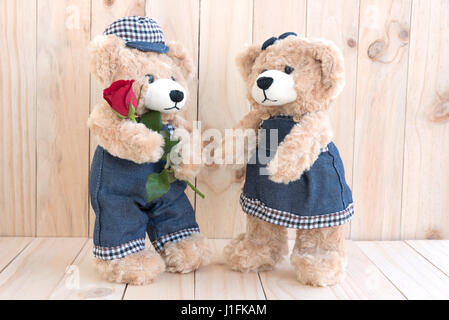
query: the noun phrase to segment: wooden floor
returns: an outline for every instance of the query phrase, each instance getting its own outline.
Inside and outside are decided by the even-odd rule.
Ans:
[[[185,275],[165,273],[154,284],[140,287],[109,283],[100,279],[95,272],[92,265],[92,240],[80,238],[0,238],[0,299],[261,299],[425,299],[449,299],[449,241],[361,242],[348,242],[349,261],[346,280],[340,285],[329,288],[314,288],[303,286],[296,282],[294,271],[286,258],[275,271],[269,272],[244,274],[230,271],[222,262],[219,254],[228,240],[212,240],[217,253],[214,263],[194,273]]]

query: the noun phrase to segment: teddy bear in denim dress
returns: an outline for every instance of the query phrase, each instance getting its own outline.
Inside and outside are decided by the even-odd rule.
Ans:
[[[150,283],[163,271],[187,273],[196,270],[199,266],[208,263],[211,253],[207,240],[200,233],[193,209],[185,193],[186,183],[180,180],[171,183],[169,192],[154,201],[147,202],[145,184],[148,174],[161,172],[165,163],[161,158],[164,153],[164,138],[160,133],[150,130],[142,123],[137,123],[118,117],[104,100],[97,104],[90,115],[88,125],[99,144],[92,161],[90,185],[91,203],[96,215],[94,233],[94,249],[95,265],[103,277],[111,281],[139,285]],[[188,82],[191,78],[193,67],[185,49],[178,43],[173,42],[166,45],[161,29],[154,20],[147,17],[132,16],[120,19],[111,24],[104,33],[92,40],[89,47],[91,71],[105,87],[119,80],[133,80],[133,91],[138,93],[141,88],[142,98],[136,108],[136,114],[141,115],[150,109],[160,111],[165,130],[171,131],[175,128],[182,128],[191,134],[192,126],[177,113],[186,103]],[[199,166],[186,161],[174,167],[176,179],[191,179],[199,172]],[[145,249],[146,233],[156,250]]]
[[[354,212],[352,194],[345,180],[343,165],[337,148],[332,141],[332,132],[327,111],[344,86],[344,70],[342,53],[332,42],[320,39],[303,39],[290,32],[268,39],[262,46],[252,45],[236,60],[246,85],[247,93],[252,109],[234,128],[245,130],[246,134],[257,131],[257,142],[253,145],[246,143],[245,154],[256,152],[247,161],[245,182],[240,201],[243,210],[247,215],[247,232],[234,239],[225,249],[224,253],[232,269],[245,272],[271,270],[288,251],[287,242],[287,228],[295,228],[297,233],[296,242],[290,260],[296,271],[298,281],[306,285],[323,286],[336,284],[343,278],[346,262],[344,225],[352,218]]]

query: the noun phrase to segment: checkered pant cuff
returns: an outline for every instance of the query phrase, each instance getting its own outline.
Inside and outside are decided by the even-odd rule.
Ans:
[[[141,251],[145,249],[145,238],[134,240],[116,247],[107,247],[95,246],[93,251],[95,259],[96,258],[104,260],[114,260],[123,258],[130,254],[135,253]]]
[[[285,227],[299,229],[312,229],[338,226],[347,223],[352,219],[354,212],[354,207],[352,203],[342,211],[323,215],[311,216],[299,216],[288,212],[275,209],[268,207],[263,203],[256,199],[252,199],[241,193],[240,201],[243,211],[249,215],[259,218],[267,222]]]
[[[163,249],[164,245],[168,242],[172,242],[175,243],[180,241],[190,236],[195,233],[200,233],[200,232],[199,228],[187,228],[189,229],[185,229],[169,234],[163,236],[157,240],[153,241],[152,243],[157,252],[160,253]]]

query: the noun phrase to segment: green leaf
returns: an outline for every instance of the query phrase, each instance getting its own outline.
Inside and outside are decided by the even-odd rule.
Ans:
[[[142,123],[148,128],[159,133],[161,131],[162,127],[162,121],[160,112],[150,110],[152,111],[147,112],[141,116],[140,122]]]
[[[170,139],[170,133],[166,130],[161,131],[160,133],[163,137],[165,139]]]
[[[153,173],[147,176],[146,189],[147,201],[150,202],[157,199],[161,197],[169,191],[170,187],[169,179],[168,174],[164,169],[161,173]]]
[[[164,149],[165,153],[169,154],[173,148],[174,147],[181,141],[177,140],[170,140],[170,138],[168,139],[164,139],[165,141]]]
[[[174,147],[180,142],[180,140],[174,139],[172,140],[170,136],[170,133],[166,130],[164,130],[159,133],[163,136],[165,142],[164,146],[164,150],[166,154],[169,154],[173,148]]]

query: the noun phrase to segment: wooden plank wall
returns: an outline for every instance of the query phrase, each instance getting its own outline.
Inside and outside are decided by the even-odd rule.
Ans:
[[[88,203],[89,164],[96,145],[87,128],[86,121],[91,107],[101,99],[101,86],[90,76],[87,65],[87,46],[91,38],[100,33],[109,23],[124,15],[149,15],[160,23],[168,40],[180,41],[187,47],[196,65],[197,74],[190,87],[191,97],[187,119],[201,121],[202,128],[228,129],[249,110],[242,83],[234,62],[236,54],[249,44],[262,42],[268,37],[293,30],[302,36],[330,38],[341,48],[345,56],[347,86],[331,111],[338,145],[345,165],[348,182],[353,188],[356,204],[356,216],[347,232],[351,239],[390,240],[400,239],[449,238],[449,51],[449,0],[119,0],[0,0],[0,104],[1,109],[0,132],[0,236],[70,236],[83,237],[91,235],[94,217]],[[208,197],[204,200],[189,195],[195,207],[201,228],[208,237],[229,238],[244,230],[246,222],[237,202],[242,182],[241,171],[205,169],[197,179],[197,185]]]
[[[0,125],[0,180],[0,235],[34,235],[36,227],[36,103],[36,20],[37,7],[35,2],[29,3],[25,0],[18,1],[0,1],[0,42],[3,48],[0,52],[0,106],[1,110]]]

